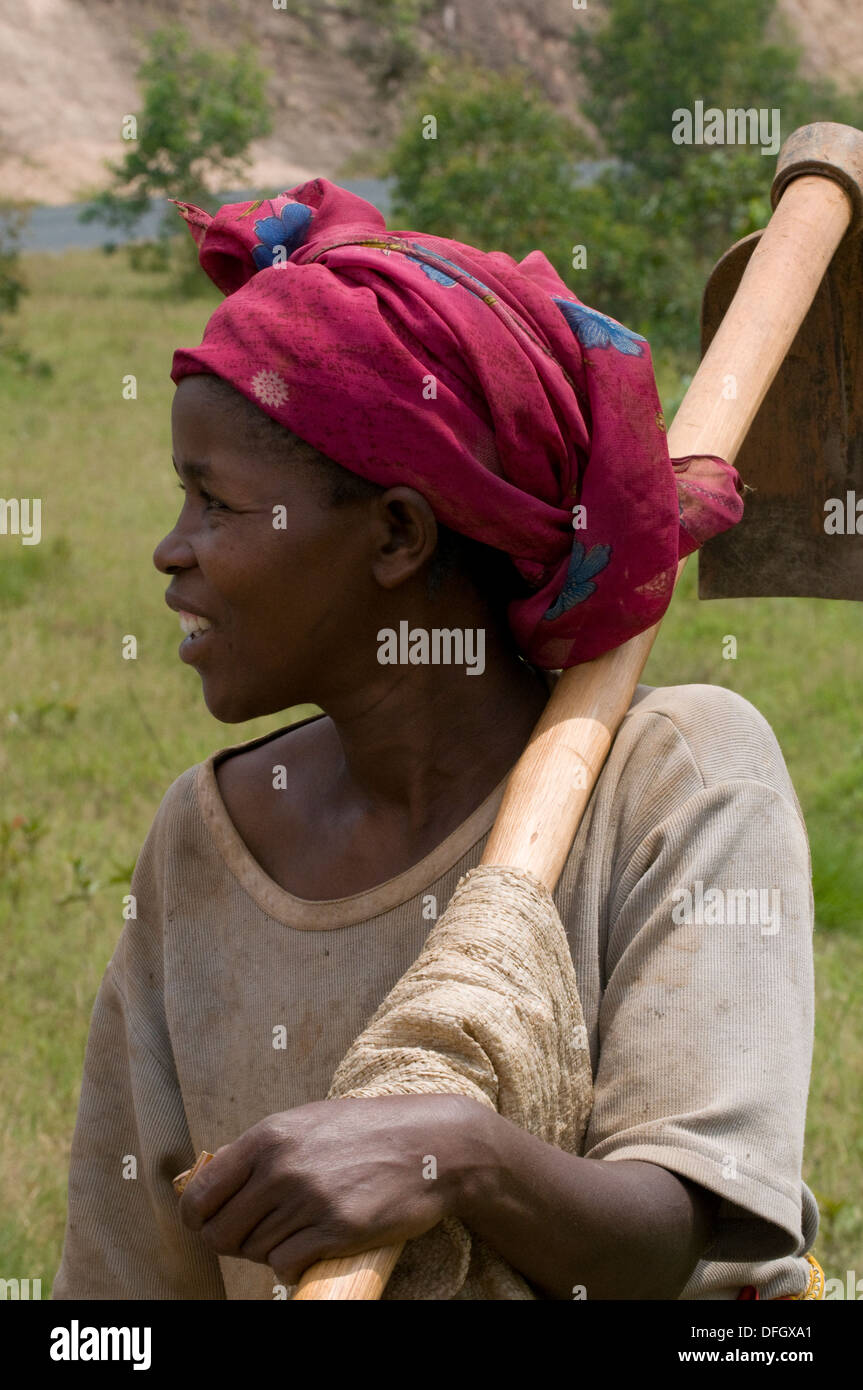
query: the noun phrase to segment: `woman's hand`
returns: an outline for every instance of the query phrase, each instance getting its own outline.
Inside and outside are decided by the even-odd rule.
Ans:
[[[269,1264],[285,1284],[296,1284],[306,1268],[321,1259],[399,1243],[423,1234],[447,1215],[456,1215],[461,1197],[494,1168],[484,1120],[495,1112],[464,1096],[436,1094],[316,1102],[265,1118],[230,1145],[222,1147],[184,1192],[180,1205],[181,1218],[217,1253]]]

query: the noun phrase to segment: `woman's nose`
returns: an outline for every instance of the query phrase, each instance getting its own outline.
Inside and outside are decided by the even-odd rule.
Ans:
[[[153,564],[162,574],[172,574],[180,570],[193,567],[196,562],[193,551],[188,542],[179,535],[177,527],[165,536],[156,547],[153,554]]]

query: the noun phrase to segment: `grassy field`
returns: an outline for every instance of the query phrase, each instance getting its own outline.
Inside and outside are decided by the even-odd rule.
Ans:
[[[213,750],[310,713],[309,709],[229,729],[209,716],[200,698],[198,677],[178,662],[176,622],[163,605],[165,581],[150,564],[153,546],[173,523],[179,505],[170,458],[170,360],[174,346],[196,344],[216,294],[177,304],[155,279],[131,275],[122,259],[80,252],[26,260],[32,290],[18,324],[24,345],[55,369],[49,380],[0,372],[5,424],[0,451],[0,496],[43,498],[43,542],[34,548],[0,536],[0,605],[3,651],[0,673],[0,918],[4,966],[3,1008],[0,1012],[0,1276],[42,1278],[46,1293],[57,1265],[64,1221],[66,1171],[90,1007],[121,926],[121,903],[134,861],[162,794],[175,776]],[[645,678],[655,685],[704,680],[734,688],[760,708],[779,736],[807,818],[813,853],[817,915],[817,1032],[804,1176],[819,1198],[823,1222],[815,1250],[830,1276],[863,1269],[863,1128],[858,1082],[863,1070],[863,739],[863,610],[857,605],[797,600],[697,602],[692,565],[662,630]],[[138,659],[122,660],[122,641],[130,633],[138,639]],[[722,638],[736,635],[738,659],[723,660]],[[137,378],[137,400],[122,399],[122,378]],[[674,394],[675,382],[661,378],[664,400]]]

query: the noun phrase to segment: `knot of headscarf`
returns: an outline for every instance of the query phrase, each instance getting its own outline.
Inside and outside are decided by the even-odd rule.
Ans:
[[[648,344],[643,337],[577,300],[539,249],[522,260],[417,231],[388,232],[378,208],[321,177],[268,200],[223,206],[215,216],[177,201],[198,246],[202,267],[227,297],[207,323],[202,345],[173,355],[172,379],[209,372],[226,380],[263,411],[347,469],[383,486],[410,485],[424,496],[441,523],[507,553],[530,592],[509,604],[508,621],[523,656],[542,669],[564,668],[598,656],[659,621],[669,603],[679,559],[741,518],[742,488],[736,470],[715,456],[670,460]]]

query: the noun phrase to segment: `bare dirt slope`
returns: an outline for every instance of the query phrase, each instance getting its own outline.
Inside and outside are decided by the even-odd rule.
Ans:
[[[47,203],[73,202],[106,179],[102,160],[122,155],[120,127],[123,116],[140,108],[135,76],[146,33],[166,21],[181,20],[199,40],[221,45],[248,38],[271,70],[276,122],[273,135],[255,145],[249,183],[284,187],[317,174],[333,177],[373,172],[374,152],[386,145],[399,121],[399,102],[381,102],[348,46],[369,32],[331,0],[305,0],[310,17],[300,17],[298,0],[288,0],[289,10],[273,10],[271,0],[85,0],[0,0],[0,194]],[[468,53],[489,68],[521,64],[563,110],[574,116],[577,89],[572,76],[569,39],[582,25],[595,22],[603,10],[601,0],[592,0],[587,11],[577,11],[565,0],[444,0],[423,24],[422,45],[453,53]],[[832,75],[839,83],[863,79],[863,0],[781,0],[781,8],[804,47],[808,71]]]

